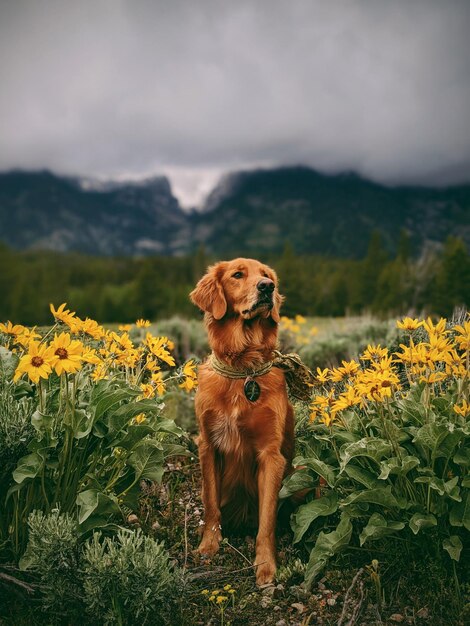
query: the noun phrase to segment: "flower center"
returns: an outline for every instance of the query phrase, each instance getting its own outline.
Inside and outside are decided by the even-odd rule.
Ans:
[[[44,360],[39,356],[34,356],[31,360],[31,362],[32,366],[36,367],[40,367],[44,362]]]
[[[68,355],[67,349],[59,347],[55,352],[55,353],[59,358],[60,359],[67,359]]]

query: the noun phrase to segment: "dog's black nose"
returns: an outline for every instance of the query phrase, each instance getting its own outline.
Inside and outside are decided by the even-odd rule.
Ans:
[[[274,283],[271,279],[267,278],[263,278],[263,279],[259,281],[257,285],[257,289],[262,293],[266,293],[268,294],[273,292],[275,287]]]

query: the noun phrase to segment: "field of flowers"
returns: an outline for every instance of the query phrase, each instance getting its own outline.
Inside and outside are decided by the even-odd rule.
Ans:
[[[202,624],[281,624],[464,623],[468,610],[468,569],[470,517],[470,322],[466,316],[451,322],[404,318],[396,323],[357,319],[332,331],[325,320],[281,319],[281,348],[297,351],[317,375],[310,405],[296,402],[297,470],[285,480],[281,493],[280,565],[277,586],[269,590],[256,590],[251,563],[252,538],[228,537],[213,562],[201,562],[194,552],[202,517],[195,446],[187,431],[195,432],[191,393],[197,385],[196,362],[208,350],[201,323],[175,319],[158,324],[158,333],[147,319],[109,330],[89,318],[83,320],[63,305],[51,306],[52,326],[34,329],[7,322],[0,325],[0,591],[11,596],[0,614],[5,623]],[[302,502],[293,509],[289,497],[303,492]],[[430,576],[419,583],[423,568]],[[398,588],[410,586],[408,595]]]

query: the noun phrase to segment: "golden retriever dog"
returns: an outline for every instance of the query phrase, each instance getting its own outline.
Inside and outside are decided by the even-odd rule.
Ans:
[[[238,258],[231,261],[218,263],[209,268],[190,295],[192,302],[203,311],[212,355],[199,368],[195,405],[200,433],[198,440],[199,455],[202,474],[202,496],[205,517],[199,553],[210,556],[217,553],[222,536],[221,525],[245,522],[252,516],[258,523],[255,564],[257,585],[269,584],[274,580],[276,569],[275,531],[278,496],[283,478],[291,469],[294,443],[294,424],[292,407],[288,400],[283,370],[270,366],[277,343],[279,312],[283,297],[279,294],[277,276],[269,266],[252,259]]]

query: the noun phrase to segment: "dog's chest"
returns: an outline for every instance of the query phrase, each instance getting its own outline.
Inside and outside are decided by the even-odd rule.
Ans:
[[[217,421],[212,426],[211,438],[215,448],[224,453],[231,453],[241,451],[243,447],[243,442],[240,430],[239,417],[238,413],[233,413],[230,415],[219,414]]]

